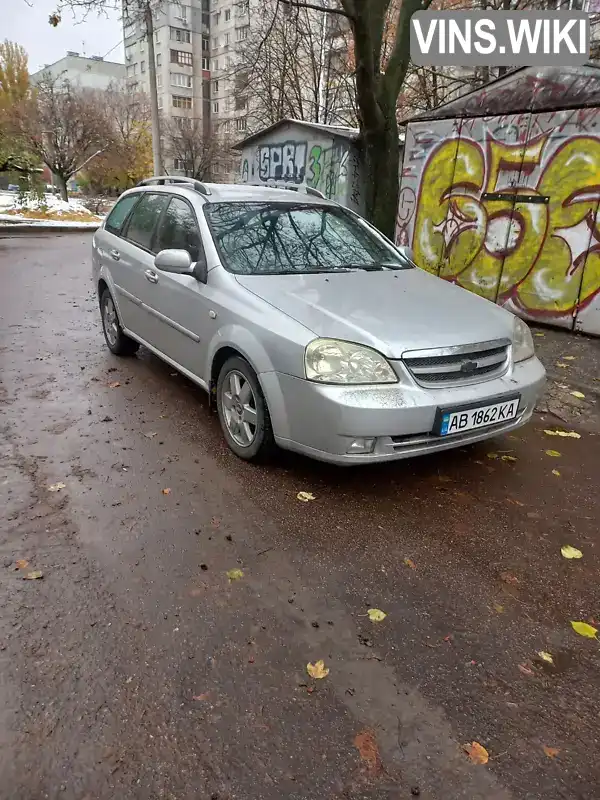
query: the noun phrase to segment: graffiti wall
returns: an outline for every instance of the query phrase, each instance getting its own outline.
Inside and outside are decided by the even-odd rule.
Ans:
[[[358,211],[362,209],[362,192],[360,160],[351,139],[338,136],[330,136],[316,129],[311,131],[310,126],[291,123],[283,125],[253,141],[243,149],[241,161],[241,182],[257,185],[305,185],[319,190],[327,197]]]
[[[571,110],[529,112],[468,118],[439,119],[408,124],[402,172],[396,234],[397,243],[412,245],[417,263],[429,271],[504,306],[523,317],[600,335],[600,111],[597,107]]]

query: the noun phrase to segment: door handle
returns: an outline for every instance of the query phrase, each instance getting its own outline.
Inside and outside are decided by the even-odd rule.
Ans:
[[[157,284],[159,280],[158,275],[153,270],[149,269],[147,270],[146,270],[144,274],[147,280],[153,284]]]
[[[120,260],[120,254],[118,250],[114,249],[110,251],[109,250],[109,254],[113,260],[118,261]]]

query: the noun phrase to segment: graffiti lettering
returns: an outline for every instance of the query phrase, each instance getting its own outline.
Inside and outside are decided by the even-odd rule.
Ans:
[[[307,146],[307,142],[297,142],[290,141],[280,144],[258,146],[258,177],[262,182],[275,181],[284,181],[299,184],[304,181]]]

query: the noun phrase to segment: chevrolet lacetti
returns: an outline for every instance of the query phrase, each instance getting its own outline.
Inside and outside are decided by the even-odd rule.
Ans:
[[[545,381],[545,370],[535,355],[529,327],[510,312],[416,267],[408,250],[394,245],[361,217],[311,190],[211,184],[158,176],[123,194],[93,238],[93,274],[107,346],[115,355],[130,355],[143,345],[210,393],[216,404],[224,437],[235,454],[247,460],[264,457],[278,446],[338,464],[359,464],[403,458],[476,442],[517,428],[530,418]]]

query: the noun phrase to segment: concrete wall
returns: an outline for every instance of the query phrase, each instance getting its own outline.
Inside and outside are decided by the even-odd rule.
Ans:
[[[292,123],[281,126],[243,149],[241,161],[241,182],[256,185],[305,185],[318,189],[328,198],[333,199],[358,212],[362,210],[363,198],[360,160],[351,140]]]
[[[402,172],[396,235],[396,243],[411,244],[419,266],[510,309],[524,318],[600,335],[600,108],[582,109],[409,123]]]
[[[125,81],[125,64],[83,57],[76,55],[68,55],[53,64],[47,66],[30,76],[31,82],[35,84],[46,75],[61,81],[68,81],[86,88],[102,90],[107,89],[110,84],[117,84]]]

